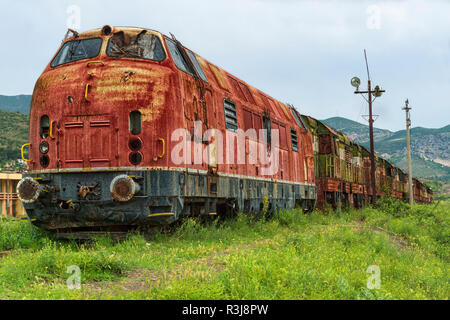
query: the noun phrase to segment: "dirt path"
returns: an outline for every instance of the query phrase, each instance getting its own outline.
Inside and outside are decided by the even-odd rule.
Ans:
[[[185,261],[179,264],[174,268],[165,272],[161,272],[150,269],[135,269],[128,273],[125,278],[119,281],[107,281],[91,282],[83,284],[82,288],[90,295],[125,293],[137,290],[144,290],[153,287],[157,287],[176,279],[183,279],[193,275],[202,276],[207,276],[209,272],[212,268],[217,275],[226,268],[226,264],[216,260],[222,257],[241,251],[249,250],[272,243],[276,240],[277,237],[260,240],[234,247],[229,247],[223,250],[217,251],[213,251],[206,256]],[[203,266],[205,270],[201,270]]]
[[[1,258],[10,254],[12,254],[12,251],[2,251],[4,252],[0,252],[0,258]]]
[[[173,268],[163,272],[149,269],[136,269],[131,271],[122,279],[118,281],[110,281],[90,282],[83,285],[83,289],[90,295],[113,295],[116,293],[125,293],[137,290],[145,290],[152,287],[156,288],[175,280],[183,279],[194,276],[206,277],[211,276],[211,269],[217,275],[227,268],[226,264],[220,261],[222,257],[242,251],[250,250],[270,244],[278,245],[279,236],[260,240],[211,252],[205,256],[190,260],[184,261]],[[363,221],[358,221],[354,224],[326,225],[315,228],[309,231],[317,232],[317,229],[324,229],[332,227],[350,227],[358,230],[367,228],[375,233],[386,234],[394,245],[401,250],[405,249],[409,246],[407,242],[400,237],[380,227],[365,225]]]

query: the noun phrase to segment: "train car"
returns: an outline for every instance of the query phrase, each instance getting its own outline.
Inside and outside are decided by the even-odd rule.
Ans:
[[[408,174],[400,168],[396,167],[391,163],[387,160],[380,158],[381,165],[384,167],[384,173],[382,170],[381,176],[380,187],[384,190],[388,191],[391,195],[399,199],[407,201],[409,192],[408,185]]]
[[[29,171],[16,187],[31,222],[42,228],[55,231],[61,236],[82,236],[104,231],[121,231],[141,227],[170,224],[183,216],[198,215],[214,216],[235,211],[268,211],[299,206],[309,211],[314,208],[316,197],[312,135],[302,124],[295,109],[278,101],[206,60],[184,46],[174,38],[146,28],[104,26],[100,29],[79,33],[69,30],[61,46],[37,81],[33,93],[30,114],[29,142],[21,149],[29,148]],[[220,139],[224,140],[227,152],[234,161],[224,161],[219,145]],[[249,158],[255,150],[264,155],[256,160]],[[246,134],[250,128],[265,135]],[[275,170],[271,170],[275,156],[279,157]],[[273,142],[277,132],[279,137],[278,144]]]
[[[434,199],[433,198],[433,190],[429,187],[426,185],[425,184],[425,188],[424,192],[425,193],[424,195],[426,204],[427,203],[432,203]]]
[[[303,120],[307,125],[313,136],[314,141],[315,165],[316,182],[318,189],[317,207],[322,208],[327,204],[335,208],[339,206],[361,207],[367,203],[367,189],[366,185],[369,180],[364,176],[363,157],[363,149],[358,145],[352,142],[345,134],[336,131],[323,122],[309,116],[303,115]]]
[[[399,189],[401,190],[402,194],[402,199],[405,200],[408,198],[408,174],[402,169],[397,167],[398,176],[399,184]]]
[[[427,186],[423,182],[416,178],[413,178],[413,198],[415,202],[422,203],[431,203],[433,200],[433,193],[431,189]]]
[[[315,164],[315,170],[317,190],[317,208],[323,208],[327,205],[337,208],[338,206],[359,208],[369,204],[372,200],[371,173],[371,166],[370,151],[364,147],[351,141],[348,136],[331,128],[323,122],[306,115],[302,115],[303,122],[313,135],[313,145]],[[401,169],[396,167],[386,159],[375,155],[375,162],[376,168],[375,172],[377,199],[388,194],[405,201],[408,197],[408,175]],[[416,202],[432,202],[432,191],[418,180],[414,179],[414,197]]]

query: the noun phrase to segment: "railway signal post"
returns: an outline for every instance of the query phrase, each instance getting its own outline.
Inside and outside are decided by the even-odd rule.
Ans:
[[[368,98],[366,100],[369,105],[369,130],[370,142],[371,164],[371,178],[372,200],[372,204],[375,208],[377,199],[376,186],[376,176],[375,172],[376,168],[375,161],[374,142],[373,135],[373,124],[372,103],[376,98],[381,96],[385,91],[380,89],[378,85],[372,90],[371,85],[370,75],[367,61],[366,50],[364,50],[365,59],[368,78],[368,90],[359,91],[359,86],[361,82],[358,77],[354,77],[351,79],[351,83],[356,89],[354,93],[357,94],[368,94]],[[374,97],[372,100],[372,95]]]
[[[407,145],[408,167],[408,175],[409,197],[409,204],[412,205],[413,203],[413,195],[412,188],[413,190],[412,179],[412,165],[411,160],[410,139],[410,129],[411,123],[409,111],[411,108],[409,107],[409,103],[408,98],[405,102],[405,106],[401,109],[405,110],[406,116],[406,141]]]

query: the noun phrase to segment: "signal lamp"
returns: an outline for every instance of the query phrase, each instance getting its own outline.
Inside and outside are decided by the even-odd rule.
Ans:
[[[45,168],[46,167],[49,165],[50,161],[49,157],[46,155],[44,155],[40,157],[40,162],[41,166]]]
[[[46,154],[49,150],[49,144],[45,141],[44,141],[40,143],[39,148],[39,149],[42,154]]]
[[[134,165],[138,165],[142,160],[143,157],[141,153],[139,152],[131,152],[129,155],[129,159],[130,163]]]
[[[130,150],[134,151],[138,151],[139,150],[142,148],[142,142],[140,138],[131,138],[129,141],[129,146]]]

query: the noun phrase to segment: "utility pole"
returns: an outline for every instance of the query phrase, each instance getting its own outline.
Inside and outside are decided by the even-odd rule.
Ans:
[[[373,127],[373,121],[374,123],[372,112],[372,101],[371,82],[369,78],[368,83],[368,92],[369,114],[369,128],[370,142],[371,164],[371,172],[372,194],[372,204],[374,208],[376,205],[376,200],[377,196],[376,189],[376,175],[375,154],[374,150]]]
[[[409,196],[409,204],[413,206],[413,194],[412,189],[413,191],[412,178],[412,164],[411,160],[410,139],[410,129],[411,123],[409,110],[410,110],[408,98],[405,102],[405,106],[401,109],[405,110],[406,116],[406,142],[407,146],[408,166],[408,174]]]
[[[368,89],[364,91],[359,91],[360,79],[357,77],[352,78],[351,81],[352,86],[356,87],[355,94],[368,94],[368,99],[366,99],[369,105],[369,125],[370,147],[371,171],[371,178],[372,200],[372,206],[375,207],[376,205],[377,194],[376,191],[376,172],[375,155],[374,148],[373,129],[373,125],[372,102],[378,97],[380,97],[386,90],[381,90],[378,84],[372,91],[371,87],[371,83],[368,65],[367,59],[366,50],[364,50],[365,59],[368,78]],[[372,94],[375,98],[372,100]]]

